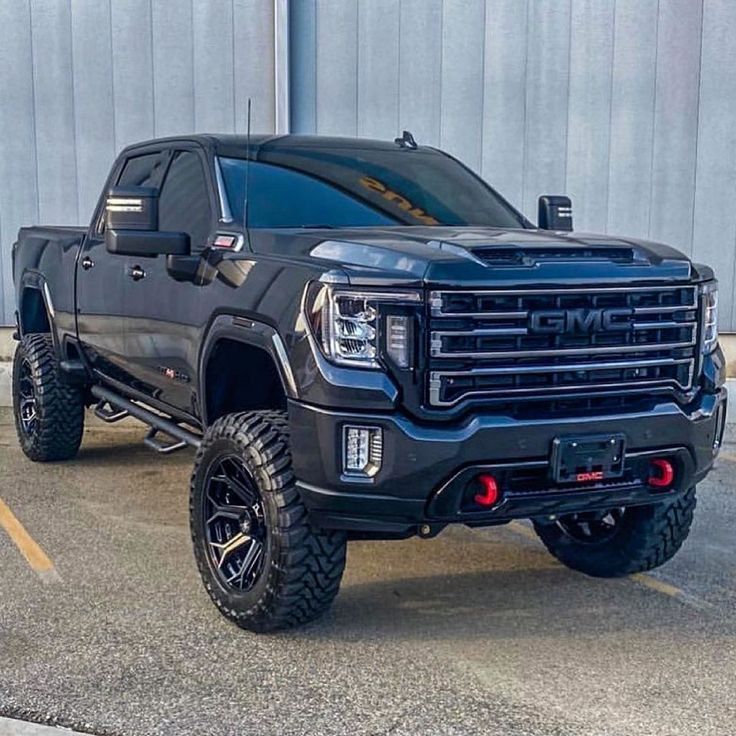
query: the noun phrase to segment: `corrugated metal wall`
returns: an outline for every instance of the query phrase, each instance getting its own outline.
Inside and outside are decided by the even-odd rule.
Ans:
[[[252,130],[265,133],[274,130],[274,95],[273,0],[0,0],[0,244],[0,324],[12,323],[12,290],[9,249],[21,224],[86,224],[116,152],[128,143],[153,137],[196,131],[228,132],[245,130],[247,96],[253,97]]]
[[[576,229],[616,233],[667,241],[715,268],[722,284],[722,326],[736,329],[734,290],[736,237],[736,4],[732,0],[371,0],[292,0],[292,123],[294,131],[390,138],[408,127],[420,141],[449,149],[485,176],[532,219],[536,219],[536,197],[542,193],[567,193],[573,198]]]
[[[448,148],[478,170],[533,219],[537,194],[566,192],[573,196],[577,228],[664,239],[715,267],[722,284],[722,327],[735,329],[736,206],[736,1],[726,0],[291,0],[291,101],[293,131],[391,137],[407,126],[419,140]],[[9,249],[20,224],[85,222],[116,150],[134,140],[195,130],[244,130],[246,97],[254,97],[254,131],[268,131],[274,128],[274,0],[0,0],[0,325],[12,320]]]

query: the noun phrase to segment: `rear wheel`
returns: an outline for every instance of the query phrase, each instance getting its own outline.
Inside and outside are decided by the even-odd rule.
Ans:
[[[311,526],[295,485],[288,442],[288,426],[284,412],[257,411],[226,416],[216,421],[208,430],[197,454],[191,482],[190,511],[191,529],[196,560],[206,589],[222,614],[244,628],[260,632],[306,623],[327,610],[338,591],[345,565],[346,537],[342,532],[317,530]]]
[[[13,367],[13,402],[16,430],[22,450],[31,460],[40,462],[66,460],[76,456],[81,442],[84,423],[84,398],[81,389],[63,383],[51,336],[46,334],[30,334],[23,337],[16,348]]]
[[[534,522],[535,530],[550,553],[568,567],[596,577],[616,577],[644,571],[658,567],[674,556],[689,534],[696,502],[695,487],[675,499],[654,505],[612,509],[607,511],[565,515],[550,523]]]

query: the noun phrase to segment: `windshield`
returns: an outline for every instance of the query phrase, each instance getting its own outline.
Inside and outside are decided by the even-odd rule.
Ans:
[[[254,228],[417,226],[453,225],[477,225],[504,228],[521,228],[525,226],[524,219],[483,181],[454,159],[433,149],[373,148],[357,149],[304,147],[269,149],[263,146],[250,164],[249,181],[248,226]],[[220,157],[220,164],[231,210],[235,218],[242,223],[245,197],[246,163],[245,159]]]

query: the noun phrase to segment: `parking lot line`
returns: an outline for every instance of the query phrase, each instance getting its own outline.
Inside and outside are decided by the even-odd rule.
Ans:
[[[663,581],[647,573],[639,573],[628,576],[628,579],[634,582],[659,593],[678,600],[689,605],[702,609],[712,608],[712,605],[696,596],[690,594],[674,585]],[[539,542],[537,535],[531,527],[519,521],[512,521],[506,526],[510,531],[529,540]]]
[[[27,561],[30,566],[44,582],[51,582],[61,580],[51,560],[44,551],[26,530],[4,501],[0,497],[0,525],[10,537]]]

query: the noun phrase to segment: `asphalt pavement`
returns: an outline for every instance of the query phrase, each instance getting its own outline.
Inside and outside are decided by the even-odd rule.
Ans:
[[[141,444],[145,429],[131,420],[112,427],[91,421],[78,459],[63,464],[33,465],[18,450],[9,411],[0,410],[0,498],[43,555],[26,559],[0,528],[0,716],[68,727],[84,732],[125,736],[348,734],[439,735],[732,736],[736,731],[736,430],[731,425],[717,469],[701,487],[692,536],[675,559],[650,575],[611,581],[590,579],[556,564],[524,524],[488,530],[450,529],[432,541],[352,543],[342,590],[329,616],[305,628],[264,637],[241,631],[219,615],[201,587],[191,552],[187,513],[190,452],[159,458]],[[10,721],[0,719],[0,734],[11,733]]]

